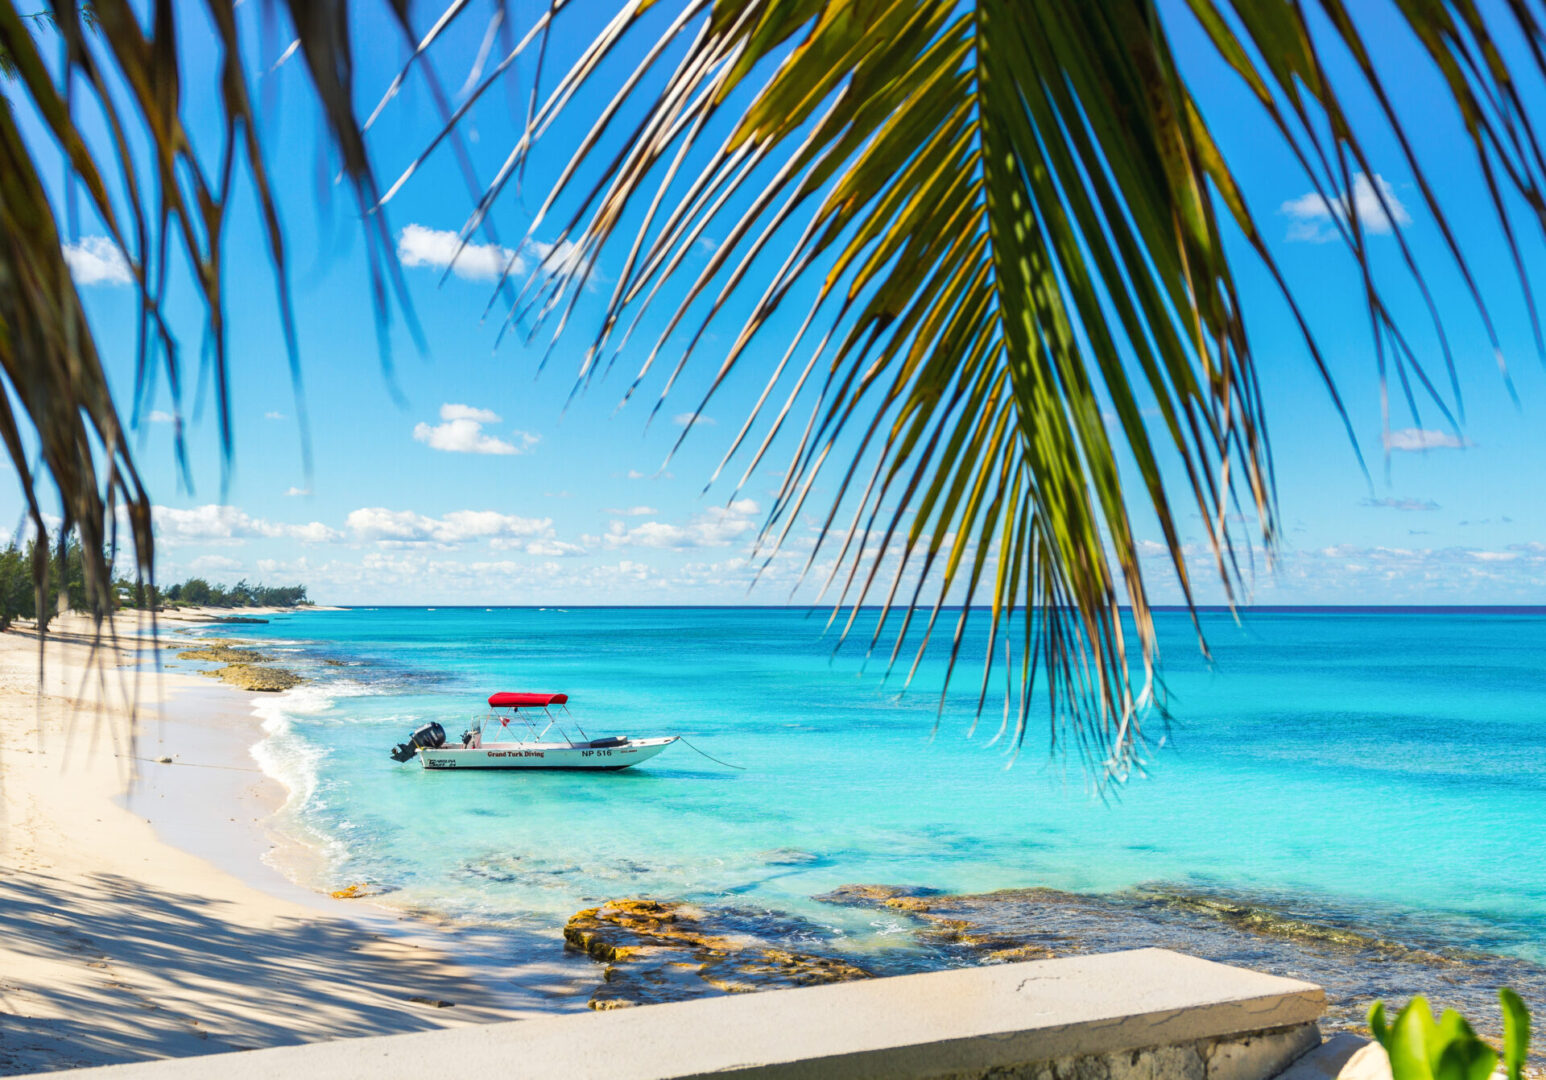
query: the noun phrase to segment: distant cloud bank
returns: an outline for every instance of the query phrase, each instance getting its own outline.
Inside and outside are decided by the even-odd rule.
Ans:
[[[356,540],[388,547],[427,547],[452,548],[475,541],[486,541],[495,550],[521,550],[534,555],[549,557],[583,554],[584,548],[554,538],[551,518],[529,518],[492,511],[455,511],[436,518],[409,511],[395,511],[380,507],[356,509],[347,516],[346,525]]]
[[[298,524],[276,523],[253,517],[238,508],[229,505],[210,504],[186,509],[156,505],[152,511],[153,528],[158,536],[171,543],[234,541],[252,538],[280,538],[296,540],[305,543],[325,543],[341,540],[342,534],[320,522]]]
[[[711,508],[684,526],[655,521],[645,522],[629,529],[622,521],[614,521],[602,540],[607,548],[632,547],[674,549],[725,546],[750,533],[756,527],[752,519],[759,511],[758,503],[751,499],[739,499],[724,507]]]

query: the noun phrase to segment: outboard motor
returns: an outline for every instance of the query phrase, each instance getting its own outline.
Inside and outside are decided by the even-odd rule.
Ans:
[[[446,740],[445,731],[439,722],[430,722],[413,732],[406,741],[395,746],[390,755],[397,762],[407,762],[421,749],[439,748],[445,745]]]

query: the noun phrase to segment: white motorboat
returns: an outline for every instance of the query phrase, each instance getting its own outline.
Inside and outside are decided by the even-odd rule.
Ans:
[[[392,758],[405,763],[417,755],[425,769],[511,769],[618,770],[634,766],[655,756],[679,738],[675,736],[640,738],[621,736],[592,739],[569,717],[581,739],[571,739],[560,716],[552,711],[555,706],[568,718],[567,694],[500,692],[489,696],[490,714],[476,717],[459,744],[448,742],[443,726],[435,721],[424,725],[393,749]]]

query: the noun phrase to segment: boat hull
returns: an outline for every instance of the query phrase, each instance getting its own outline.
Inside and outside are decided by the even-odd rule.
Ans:
[[[422,750],[419,755],[424,768],[434,770],[499,769],[616,771],[634,766],[652,758],[676,740],[675,736],[651,739],[632,740],[620,745],[599,748],[587,746],[570,746],[565,744],[499,743],[473,748],[454,746]]]

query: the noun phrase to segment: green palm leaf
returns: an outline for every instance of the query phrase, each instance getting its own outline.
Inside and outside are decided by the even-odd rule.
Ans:
[[[34,530],[45,532],[36,476],[46,473],[62,499],[61,546],[72,529],[80,535],[89,605],[99,620],[112,609],[111,562],[120,521],[127,523],[140,576],[153,577],[151,501],[138,476],[62,247],[65,237],[40,177],[37,149],[23,140],[11,97],[29,104],[64,158],[71,180],[71,218],[79,190],[117,248],[140,299],[135,413],[163,372],[180,416],[185,382],[178,344],[160,315],[168,271],[174,260],[185,259],[204,302],[209,359],[223,447],[230,454],[230,401],[227,376],[223,239],[240,153],[245,153],[270,246],[292,373],[299,389],[299,356],[289,298],[284,243],[254,125],[234,0],[208,5],[216,42],[224,54],[221,82],[224,136],[219,155],[201,155],[182,123],[178,19],[171,5],[156,5],[149,32],[126,0],[53,4],[45,12],[19,12],[10,0],[0,0],[0,54],[7,79],[0,103],[0,375],[11,396],[0,395],[0,434],[21,481]],[[308,68],[340,156],[363,207],[379,200],[353,107],[346,5],[297,3],[292,8]],[[379,313],[384,322],[388,282],[397,272],[385,219],[377,216],[368,228]],[[84,97],[104,116],[111,141],[105,153],[94,153],[74,120]],[[41,22],[63,42],[63,62],[50,67],[33,33]],[[46,548],[38,544],[34,575],[40,612],[46,585]],[[141,137],[152,147],[140,160],[129,147]],[[38,461],[30,460],[27,435],[37,434]],[[179,421],[176,453],[184,455]]]
[[[871,648],[897,608],[893,664],[920,605],[932,598],[919,655],[933,638],[946,596],[987,603],[990,632],[979,709],[1012,612],[1027,612],[1004,724],[1023,740],[1036,670],[1048,673],[1051,733],[1111,777],[1132,768],[1157,678],[1157,642],[1129,510],[1140,502],[1154,511],[1188,604],[1194,587],[1182,549],[1176,494],[1206,521],[1216,576],[1233,602],[1249,585],[1240,561],[1253,541],[1230,530],[1235,511],[1248,503],[1269,559],[1276,544],[1274,489],[1262,396],[1225,233],[1242,234],[1273,278],[1284,282],[1175,62],[1160,14],[1143,0],[717,0],[686,3],[600,111],[530,227],[536,233],[565,204],[555,251],[508,312],[511,322],[554,315],[561,333],[604,248],[615,248],[621,267],[578,374],[583,385],[625,356],[640,358],[625,400],[667,361],[662,401],[728,311],[751,309],[718,361],[705,404],[733,369],[768,354],[766,385],[720,470],[744,458],[740,485],[780,440],[794,448],[762,535],[768,553],[787,540],[819,479],[836,470],[808,567],[830,558],[829,588],[849,632],[865,603],[881,604]],[[1357,173],[1376,173],[1324,70],[1322,48],[1345,48],[1374,91],[1496,347],[1493,322],[1350,13],[1336,0],[1321,0],[1314,17],[1288,0],[1190,0],[1190,12],[1308,172],[1361,270],[1382,373],[1394,369],[1414,411],[1422,394],[1450,417],[1450,407],[1388,309],[1351,192]],[[1513,223],[1501,190],[1521,191],[1537,215],[1542,158],[1514,81],[1475,5],[1395,4],[1439,67],[1467,122],[1500,220]],[[571,117],[581,84],[609,77],[606,61],[655,5],[627,3],[548,93],[466,227],[477,228],[537,141]],[[1438,305],[1398,224],[1397,244],[1432,313],[1458,405],[1458,384]],[[1505,19],[1542,56],[1540,22],[1522,2]],[[685,257],[704,235],[724,238],[701,269]],[[665,328],[648,342],[633,336],[657,304]],[[1318,366],[1327,371],[1291,290],[1283,288]],[[1161,462],[1178,460],[1185,493],[1167,491]],[[953,617],[950,671],[973,609]],[[662,87],[639,107],[646,78]],[[776,341],[769,326],[800,326]]]
[[[468,4],[456,0],[415,45],[412,61],[448,117],[427,155],[528,49],[538,56],[524,132],[477,204],[463,237],[483,228],[538,140],[573,129],[585,83],[612,77],[623,38],[663,27],[588,120],[578,147],[530,226],[555,246],[532,280],[507,292],[510,324],[546,319],[562,334],[604,248],[614,253],[606,310],[578,371],[583,386],[626,356],[634,392],[658,372],[668,393],[697,354],[715,354],[709,401],[732,371],[757,359],[766,385],[720,470],[739,469],[737,487],[774,451],[791,455],[762,537],[769,558],[812,507],[822,527],[806,565],[831,564],[826,584],[848,631],[868,601],[897,612],[891,662],[916,618],[934,639],[947,597],[985,601],[991,630],[978,709],[1004,645],[1006,731],[1023,740],[1037,673],[1046,675],[1053,738],[1111,777],[1134,766],[1159,659],[1130,510],[1152,508],[1188,602],[1194,588],[1177,521],[1194,509],[1206,523],[1214,573],[1232,599],[1245,593],[1252,543],[1275,550],[1275,499],[1265,411],[1227,239],[1242,236],[1271,276],[1283,280],[1172,53],[1170,29],[1148,0],[684,0],[662,19],[648,0],[624,2],[568,72],[545,76],[548,33],[581,6],[556,0],[452,113],[435,81],[431,48]],[[160,364],[181,399],[176,345],[158,317],[169,244],[191,264],[205,299],[222,423],[227,419],[221,243],[236,151],[246,152],[285,296],[283,245],[253,124],[233,0],[208,4],[224,60],[225,155],[210,169],[181,124],[176,11],[156,4],[148,33],[125,0],[95,4],[100,42],[88,42],[77,6],[50,6],[68,57],[64,73],[49,70],[12,0],[0,0],[0,51],[131,267],[142,304],[141,392]],[[1398,222],[1394,240],[1433,317],[1451,389],[1442,392],[1391,313],[1352,191],[1356,175],[1376,173],[1324,63],[1326,49],[1349,58],[1399,149],[1496,348],[1495,325],[1352,13],[1339,0],[1191,0],[1172,17],[1193,19],[1309,176],[1360,270],[1381,372],[1393,371],[1411,408],[1423,397],[1459,414],[1453,358],[1437,300]],[[0,400],[0,432],[23,478],[28,425],[89,553],[126,502],[144,570],[150,571],[149,511],[59,246],[61,230],[9,111],[0,108],[0,367],[24,418]],[[1546,39],[1534,0],[1483,13],[1472,0],[1390,0],[1437,68],[1461,114],[1528,299],[1521,224],[1546,219],[1546,160],[1498,33],[1546,72]],[[345,169],[364,206],[380,312],[401,286],[355,107],[347,5],[290,2],[289,15]],[[91,96],[107,117],[117,161],[99,162],[74,127],[70,85]],[[126,149],[138,135],[155,149],[143,178]],[[949,620],[953,672],[971,608]],[[1308,324],[1286,284],[1283,291],[1324,374]],[[705,266],[687,255],[707,236],[720,240]],[[1254,539],[1230,526],[1247,505],[1257,521]],[[128,87],[122,100],[105,89],[108,68]],[[95,595],[105,596],[106,566],[92,564]],[[113,178],[130,195],[120,207],[106,195]],[[658,306],[663,331],[639,336]],[[734,312],[729,347],[712,345]],[[391,5],[406,34],[407,7]]]

